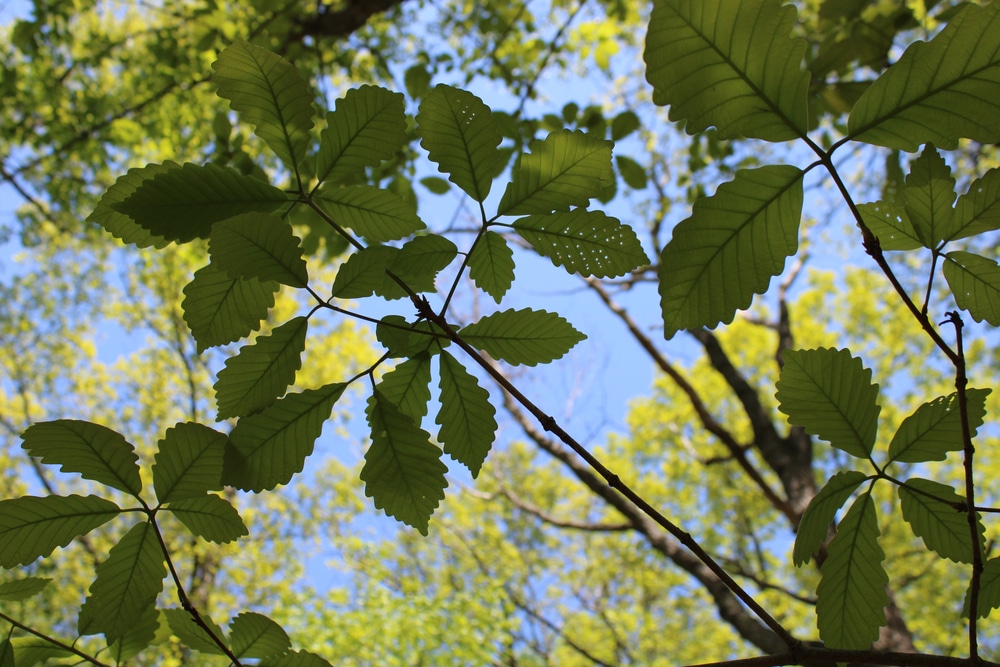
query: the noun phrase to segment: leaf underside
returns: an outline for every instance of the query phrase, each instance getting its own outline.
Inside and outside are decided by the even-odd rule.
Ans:
[[[906,485],[898,487],[902,516],[910,525],[915,535],[923,539],[927,548],[957,563],[973,563],[973,552],[968,513],[957,511],[956,506],[965,504],[965,498],[959,495],[949,486],[925,479],[913,478],[906,480]],[[979,522],[979,548],[982,549],[985,527]]]
[[[893,437],[888,448],[889,462],[923,462],[944,460],[948,452],[962,450],[963,444],[961,417],[957,400],[957,392],[924,404],[903,420]],[[966,392],[970,434],[974,437],[985,416],[985,400],[991,390],[969,388]]]
[[[473,478],[477,477],[492,445],[498,425],[495,420],[495,410],[489,399],[489,393],[479,385],[477,379],[457,360],[446,351],[440,355],[440,398],[441,406],[435,421],[441,427],[437,438],[443,443],[444,452],[468,468]]]
[[[268,311],[274,304],[274,293],[280,286],[275,282],[263,282],[253,278],[231,278],[221,269],[211,263],[195,272],[193,279],[184,289],[185,298],[182,303],[184,318],[197,342],[199,352],[209,348],[238,340],[259,328]]]
[[[94,495],[86,496],[70,495],[37,497],[27,496],[0,501],[0,567],[9,568],[30,563],[40,557],[47,556],[57,547],[66,546],[74,538],[87,533],[117,516],[121,511],[116,504]]]
[[[317,158],[317,177],[320,182],[337,183],[351,181],[363,176],[366,168],[378,166],[382,161],[390,159],[406,142],[406,124],[403,95],[376,86],[364,85],[347,91],[344,97],[336,101],[336,109],[327,115],[327,126],[321,134],[319,152]]]
[[[153,470],[153,481],[158,501],[164,503],[200,496],[206,492],[221,489],[222,468],[227,436],[201,424],[189,422],[178,424],[168,430],[159,442]]]
[[[99,482],[136,496],[142,491],[142,484],[134,446],[118,433],[104,426],[80,420],[56,420],[32,425],[22,434],[23,442],[22,446],[31,456],[40,457],[42,463],[61,465],[60,471],[80,473],[84,478]]]
[[[803,515],[798,528],[793,551],[793,562],[797,567],[806,564],[817,551],[820,545],[827,537],[830,525],[834,521],[836,514],[850,496],[868,477],[863,473],[856,471],[842,471],[837,473],[823,486],[812,500]]]
[[[491,231],[486,231],[472,250],[468,259],[469,275],[478,287],[492,297],[498,305],[502,299],[513,283],[515,264],[513,260],[513,252],[501,235]]]
[[[544,311],[524,309],[518,311],[508,310],[488,315],[460,330],[459,335],[471,344],[484,350],[492,356],[511,364],[532,366],[551,362],[562,357],[579,342],[587,338],[561,316]]]

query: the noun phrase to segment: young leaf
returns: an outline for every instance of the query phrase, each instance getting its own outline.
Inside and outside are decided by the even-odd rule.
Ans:
[[[441,426],[438,437],[444,447],[444,452],[469,469],[473,478],[477,477],[495,438],[497,424],[494,418],[495,410],[489,400],[489,393],[479,385],[475,377],[466,370],[463,365],[447,352],[440,354],[440,397],[441,407],[434,422]]]
[[[430,396],[429,384],[431,379],[430,368],[430,356],[425,352],[421,352],[399,364],[384,376],[378,387],[383,397],[418,424],[427,413]]]
[[[868,143],[913,152],[922,144],[933,143],[945,149],[954,149],[962,137],[986,144],[1000,142],[1000,125],[992,120],[1000,116],[1000,5],[976,6],[969,2],[963,11],[929,42],[913,42],[894,65],[874,82],[854,106],[848,125],[850,138]]]
[[[589,133],[560,131],[549,134],[544,141],[532,143],[531,153],[521,155],[512,172],[512,177],[499,204],[497,215],[515,215],[546,214],[557,210],[565,211],[574,206],[586,207],[591,198],[597,197],[605,186],[614,181],[611,163],[612,144]]]
[[[865,224],[878,238],[881,248],[888,251],[901,250],[911,250],[922,247],[922,243],[907,214],[905,208],[883,200],[872,203],[862,204],[857,207]]]
[[[283,655],[267,658],[258,662],[258,667],[332,667],[331,663],[316,655],[303,650],[304,651],[289,651]]]
[[[469,275],[478,287],[488,294],[499,304],[504,296],[511,286],[514,279],[514,269],[513,252],[501,235],[491,231],[486,231],[472,249],[468,259]]]
[[[524,309],[518,311],[508,310],[486,316],[459,331],[459,335],[471,344],[484,350],[492,356],[512,364],[533,366],[550,362],[563,357],[575,344],[587,338],[561,316],[544,311]]]
[[[151,247],[162,248],[169,244],[168,240],[152,234],[146,229],[139,225],[129,216],[116,210],[114,206],[128,198],[145,182],[162,172],[181,167],[177,163],[166,161],[162,164],[149,164],[142,168],[134,168],[118,178],[115,182],[104,194],[92,213],[88,216],[87,221],[99,224],[107,231],[124,243],[133,244],[140,248]]]
[[[965,498],[959,495],[949,486],[925,479],[911,478],[898,488],[903,518],[910,524],[915,535],[923,539],[927,547],[942,556],[958,563],[973,563],[973,550],[967,513],[956,510],[953,504],[965,504]],[[980,541],[979,547],[982,551],[985,528],[979,521]]]
[[[457,256],[457,247],[447,238],[434,234],[429,234],[412,239],[404,244],[388,266],[388,271],[401,280],[416,293],[433,292],[435,288],[435,279],[438,273],[448,265]],[[407,294],[393,276],[386,274],[380,287],[376,290],[376,294],[388,299],[404,298]]]
[[[347,383],[333,383],[323,387],[285,396],[261,412],[240,419],[230,436],[230,444],[227,448],[224,467],[223,483],[245,491],[260,492],[288,482],[294,474],[300,472],[335,404],[346,388]]]
[[[150,522],[144,521],[132,527],[110,551],[106,560],[96,567],[97,576],[90,588],[90,594],[80,611],[79,628],[80,634],[104,634],[110,644],[122,636],[154,605],[156,598],[161,591],[166,571],[164,555],[155,534],[155,529]]]
[[[922,405],[912,414],[905,418],[894,435],[888,449],[889,462],[923,462],[945,460],[947,452],[963,449],[961,420],[956,392],[948,396],[940,397]],[[971,435],[975,436],[977,429],[984,421],[986,396],[991,393],[990,389],[971,389],[967,389],[967,406]]]
[[[335,110],[327,114],[327,126],[321,134],[320,147],[317,159],[317,177],[320,183],[337,183],[347,181],[364,174],[365,168],[378,166],[382,161],[390,159],[406,142],[406,124],[403,95],[375,86],[365,85],[348,91],[342,99],[337,100]]]
[[[152,177],[143,179],[134,192],[120,202],[112,204],[112,209],[127,216],[153,235],[181,243],[209,236],[213,223],[244,213],[273,211],[289,201],[288,195],[258,178],[244,175],[234,169],[226,168],[210,163],[203,165],[188,164],[164,170],[158,167]]]
[[[308,282],[306,263],[303,259],[299,239],[293,235],[290,225],[272,214],[258,213],[248,213],[225,220],[213,225],[209,247],[213,264],[226,271],[231,278],[255,278],[261,281],[274,281],[297,288],[305,288]]]
[[[208,494],[171,502],[167,509],[172,513],[194,534],[212,542],[220,544],[234,541],[241,537],[250,534],[237,511],[228,500],[214,494]]]
[[[291,642],[286,632],[275,622],[262,614],[250,612],[240,614],[230,622],[230,642],[233,653],[240,658],[264,658],[281,655],[291,648]]]
[[[870,648],[872,642],[878,638],[880,628],[885,622],[884,607],[890,603],[885,588],[888,578],[882,566],[885,555],[878,542],[879,531],[874,500],[870,493],[865,493],[856,500],[838,526],[836,535],[828,547],[828,555],[821,568],[822,577],[817,590],[817,623],[821,638],[827,647],[862,650]]]
[[[827,536],[829,528],[837,513],[849,497],[869,477],[859,471],[840,471],[834,475],[812,500],[803,515],[798,528],[793,551],[793,562],[797,567],[807,564]]]
[[[949,240],[965,238],[974,235],[1000,229],[1000,169],[992,169],[971,184],[967,193],[959,198],[955,208],[953,234]]]
[[[121,511],[117,505],[105,499],[93,495],[87,496],[72,495],[68,496],[22,497],[0,501],[0,567],[9,568],[30,563],[40,557],[47,556],[57,547],[66,546],[74,538],[87,533],[117,516]]]
[[[221,481],[223,461],[227,436],[203,425],[190,423],[180,423],[168,430],[159,442],[152,471],[154,487],[158,501],[162,504],[203,495],[207,491],[222,489]]]
[[[372,434],[372,442],[365,456],[365,464],[361,472],[361,478],[365,483],[365,495],[373,498],[376,508],[427,535],[429,518],[444,495],[447,468],[440,460],[441,450],[430,442],[430,436],[401,411],[376,388],[368,402],[367,415]]]
[[[217,421],[234,417],[245,416],[261,410],[272,404],[294,380],[296,373],[301,367],[301,355],[305,347],[308,319],[300,315],[276,328],[267,336],[259,336],[253,345],[244,346],[236,356],[228,358],[224,368],[219,372],[217,381],[214,385],[218,407]]]
[[[907,217],[923,246],[929,249],[935,249],[945,240],[953,235],[953,205],[955,198],[955,181],[948,166],[932,144],[928,144],[918,159],[913,162],[903,190],[903,196]]]
[[[817,436],[853,456],[864,459],[869,457],[875,442],[880,407],[877,403],[879,392],[878,385],[871,383],[872,370],[864,368],[861,359],[852,357],[849,350],[815,349],[811,350],[784,350],[785,363],[776,387],[780,411],[788,416],[790,423],[803,427],[809,434]]]
[[[114,660],[115,664],[123,664],[128,660],[137,655],[154,642],[159,625],[159,613],[155,606],[150,606],[140,619],[134,619],[132,624],[125,633],[113,642],[109,642],[109,651]]]
[[[182,304],[184,318],[197,342],[198,351],[237,340],[258,329],[261,321],[274,303],[274,293],[278,288],[278,283],[260,281],[254,278],[242,279],[230,278],[224,271],[211,263],[195,272],[193,279],[184,289],[185,298]]]
[[[985,618],[989,616],[992,609],[1000,607],[1000,557],[988,559],[984,564],[984,568],[980,580],[980,587],[978,601],[978,618]],[[964,603],[965,615],[968,616],[970,605],[970,591],[967,590]]]
[[[382,287],[386,278],[385,272],[400,250],[391,246],[371,245],[350,255],[338,271],[332,287],[332,296],[345,299],[369,297]]]
[[[528,216],[515,221],[512,226],[538,253],[552,260],[555,265],[564,267],[568,272],[603,278],[626,275],[635,268],[648,264],[649,260],[632,228],[601,212],[577,208],[568,212]]]
[[[664,321],[664,334],[669,340],[678,330],[731,322],[737,310],[748,307],[754,294],[764,292],[772,276],[780,274],[787,257],[795,253],[803,198],[801,169],[784,165],[774,165],[751,170],[738,170],[733,181],[721,185],[713,196],[697,200],[690,217],[675,226],[672,238],[662,252],[659,274],[659,290]]]
[[[498,148],[501,138],[489,107],[473,94],[444,84],[439,84],[422,99],[416,119],[418,134],[421,138],[421,146],[428,151],[429,158],[439,165],[439,171],[449,174],[449,179],[478,202],[483,202],[489,194],[500,154]]]
[[[18,602],[28,599],[41,592],[52,580],[51,578],[35,577],[26,577],[20,579],[3,582],[0,586],[0,601],[9,602]]]
[[[995,326],[1000,326],[1000,268],[994,260],[967,252],[955,251],[945,254],[943,269],[944,275],[959,307],[965,309],[978,322],[984,320]]]
[[[224,651],[213,641],[211,636],[199,625],[195,621],[189,613],[183,609],[175,608],[163,609],[163,611],[171,631],[187,647],[200,652],[217,655],[224,655]],[[209,618],[205,611],[201,611],[200,614],[203,620],[211,629],[216,638],[225,641],[225,635],[221,628]]]
[[[348,227],[371,242],[378,243],[401,239],[419,230],[424,229],[425,225],[417,215],[416,208],[390,191],[369,186],[340,186],[336,187],[323,187],[316,196],[316,202],[340,225]]]
[[[310,140],[310,131],[313,126],[313,94],[309,86],[292,64],[268,50],[238,40],[223,50],[213,65],[214,73],[213,80],[218,86],[217,95],[230,101],[231,108],[239,113],[241,121],[255,125],[255,133],[263,139],[288,168],[295,172],[305,156]]]
[[[657,0],[653,5],[645,46],[646,78],[653,87],[653,103],[671,106],[669,117],[672,122],[686,120],[686,131],[693,135],[714,124],[723,139],[743,137],[783,141],[805,136],[808,130],[807,101],[810,76],[803,66],[806,42],[790,37],[797,18],[793,5],[782,5],[776,0],[725,0],[709,3],[686,0]]]
[[[78,472],[85,478],[102,483],[135,496],[140,495],[142,484],[134,446],[116,432],[106,427],[85,421],[71,420],[56,420],[32,425],[22,435],[22,448],[45,464],[60,465],[61,472]]]

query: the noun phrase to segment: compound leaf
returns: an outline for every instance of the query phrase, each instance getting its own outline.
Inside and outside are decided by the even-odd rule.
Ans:
[[[378,387],[382,395],[418,425],[427,412],[430,393],[429,387],[431,379],[430,366],[430,355],[425,352],[421,352],[401,363],[384,375]]]
[[[231,434],[225,457],[223,483],[246,491],[259,492],[288,482],[294,474],[300,472],[336,402],[347,387],[347,383],[332,383],[323,387],[285,396],[261,412],[240,419]]]
[[[485,316],[478,321],[461,329],[458,334],[472,345],[484,350],[493,357],[511,364],[534,366],[540,363],[548,363],[563,356],[575,345],[587,337],[560,316],[551,312],[523,309],[518,311],[508,310]]]
[[[320,182],[337,183],[351,180],[364,174],[365,168],[378,166],[382,161],[390,159],[406,142],[406,124],[403,95],[376,86],[364,85],[347,91],[344,97],[337,101],[335,110],[327,114],[327,126],[321,134],[319,152],[317,158],[317,177]]]
[[[809,562],[827,536],[829,528],[837,513],[849,497],[869,476],[857,471],[841,471],[834,475],[812,500],[803,515],[798,528],[793,551],[793,561],[796,566],[801,566]]]
[[[959,563],[972,563],[973,551],[967,513],[956,509],[956,505],[964,505],[965,498],[959,495],[949,486],[925,479],[911,478],[898,488],[903,518],[910,524],[915,535],[923,539],[927,547],[943,557]],[[985,528],[982,523],[978,522],[980,543],[978,547],[982,550]]]
[[[765,291],[772,276],[781,273],[786,258],[795,253],[803,198],[801,169],[784,165],[774,165],[751,170],[738,170],[733,181],[720,185],[715,194],[697,201],[690,217],[677,225],[670,241],[662,251],[659,273],[659,289],[666,338],[671,338],[678,330],[731,322],[737,310],[748,307],[754,294]]]
[[[697,0],[657,0],[653,6],[645,47],[646,78],[653,87],[653,103],[671,106],[670,121],[686,121],[686,130],[693,135],[714,124],[723,139],[743,137],[782,141],[805,136],[808,129],[807,102],[810,76],[803,66],[806,45],[804,41],[790,37],[796,22],[796,8],[771,0],[724,0],[708,3]]]
[[[142,484],[134,446],[118,433],[104,426],[80,420],[57,420],[32,425],[22,435],[23,442],[22,447],[32,456],[39,457],[44,464],[59,465],[62,472],[79,472],[84,478],[102,483],[135,496],[140,495]]]
[[[428,151],[429,158],[439,165],[439,171],[449,174],[449,179],[478,202],[483,202],[489,194],[500,156],[498,148],[501,138],[489,107],[474,94],[440,83],[422,99],[417,116],[417,131],[421,138],[421,146]]]
[[[387,190],[365,185],[350,186],[322,187],[314,200],[339,224],[348,227],[371,242],[378,243],[401,239],[417,231],[425,228],[425,224],[419,219],[414,205]]]
[[[500,234],[490,231],[486,231],[472,249],[468,259],[469,275],[478,287],[488,294],[499,304],[506,293],[510,288],[514,279],[514,269],[513,252]]]
[[[967,252],[956,251],[945,254],[944,259],[943,272],[958,306],[966,310],[978,322],[984,320],[995,326],[1000,326],[1000,266],[993,260]]]
[[[864,368],[861,359],[851,356],[850,351],[824,348],[809,350],[784,350],[785,363],[776,387],[780,411],[788,416],[790,423],[803,427],[809,434],[817,436],[853,456],[864,459],[869,458],[876,437],[880,407],[877,403],[879,392],[878,385],[871,383],[872,370]]]
[[[957,400],[957,392],[923,404],[903,420],[890,442],[888,450],[889,462],[923,462],[944,460],[948,452],[961,450],[963,446],[961,417]],[[975,436],[977,429],[984,421],[986,396],[991,393],[990,389],[971,389],[967,390],[967,407],[971,435]]]
[[[441,427],[438,436],[444,447],[444,452],[469,469],[473,478],[477,477],[494,440],[497,427],[494,408],[489,400],[489,393],[479,385],[475,377],[467,371],[463,365],[447,352],[440,354],[440,398],[441,406],[435,421]]]
[[[246,612],[240,614],[230,622],[230,642],[233,653],[239,658],[265,658],[283,654],[292,646],[287,634],[280,625],[262,614],[251,612]]]
[[[201,424],[188,422],[179,424],[167,430],[164,436],[159,442],[152,471],[154,487],[159,503],[167,503],[203,495],[207,491],[222,489],[221,477],[227,436]]]
[[[215,224],[212,229],[209,247],[213,263],[227,272],[230,278],[255,278],[261,281],[272,281],[298,288],[304,288],[308,281],[306,263],[303,259],[299,239],[293,235],[290,225],[274,215],[261,213],[249,213],[233,217]]]
[[[133,244],[140,248],[150,247],[161,248],[169,244],[169,240],[153,234],[138,224],[129,216],[116,210],[114,206],[122,202],[134,193],[144,182],[165,171],[181,167],[176,162],[166,161],[161,164],[149,164],[142,168],[134,168],[118,178],[115,182],[104,194],[92,213],[88,216],[87,221],[99,224],[107,231],[124,243]]]
[[[47,556],[57,547],[66,546],[74,538],[85,534],[117,516],[121,511],[116,504],[94,495],[85,496],[70,495],[37,497],[27,496],[0,501],[0,567],[9,568],[30,563],[40,557]]]
[[[274,303],[274,293],[278,288],[278,283],[260,281],[255,278],[232,278],[224,271],[211,263],[195,272],[192,280],[184,289],[185,298],[182,303],[184,318],[197,342],[198,351],[237,340],[258,329],[261,321]]]
[[[214,494],[207,494],[172,502],[167,509],[171,512],[194,534],[215,543],[228,543],[248,534],[247,528],[233,505],[226,499]]]

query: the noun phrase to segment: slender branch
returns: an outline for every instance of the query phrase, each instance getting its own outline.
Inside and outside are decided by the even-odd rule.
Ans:
[[[9,623],[14,627],[33,635],[45,641],[62,650],[69,652],[98,667],[110,667],[112,666],[102,662],[78,649],[73,646],[64,643],[41,632],[18,621],[0,611],[0,619]]]
[[[590,532],[620,532],[634,530],[634,525],[630,522],[604,523],[571,521],[558,518],[521,498],[505,487],[501,486],[500,494],[506,498],[516,507],[532,515],[547,524],[560,528]]]
[[[982,660],[974,661],[969,659],[922,653],[882,652],[870,650],[857,650],[835,649],[818,646],[803,644],[796,651],[746,659],[739,659],[708,663],[701,663],[690,667],[778,667],[786,665],[805,665],[809,667],[834,667],[838,664],[862,664],[904,667],[989,667],[1000,667],[1000,663]]]

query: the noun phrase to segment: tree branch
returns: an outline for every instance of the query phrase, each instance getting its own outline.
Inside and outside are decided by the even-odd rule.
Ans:
[[[305,36],[329,38],[340,38],[348,36],[362,27],[375,15],[386,12],[402,4],[404,0],[349,0],[344,8],[336,11],[330,11],[322,6],[317,13],[306,19],[299,21],[297,31],[293,31],[292,35],[293,39],[300,39]]]

